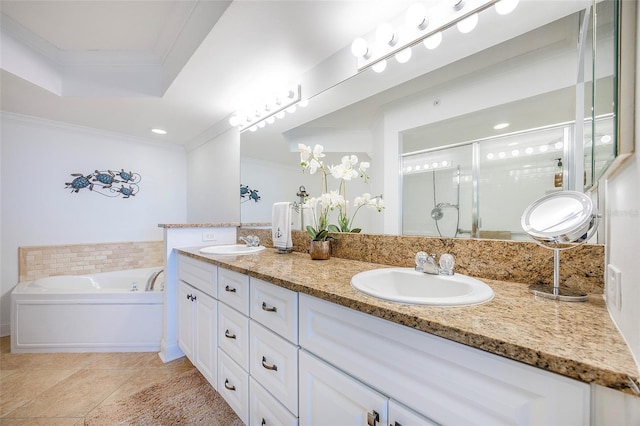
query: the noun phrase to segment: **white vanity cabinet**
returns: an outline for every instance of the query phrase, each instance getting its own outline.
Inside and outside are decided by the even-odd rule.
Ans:
[[[589,385],[434,336],[302,294],[300,298],[300,344],[302,348],[358,382],[408,407],[420,415],[439,424],[542,425],[590,425],[590,390]],[[300,423],[305,424],[312,422],[305,404],[309,399],[330,400],[331,396],[309,396],[308,391],[332,393],[332,388],[325,386],[310,387],[301,383],[301,402]],[[301,350],[301,374],[309,375],[305,370]],[[360,410],[352,416],[363,416]]]
[[[178,260],[178,312],[178,344],[185,354],[204,376],[215,388],[217,384],[217,302],[215,298],[217,277],[217,267],[182,256]]]

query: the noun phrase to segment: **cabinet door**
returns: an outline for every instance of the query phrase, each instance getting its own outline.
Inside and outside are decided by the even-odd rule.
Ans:
[[[217,369],[217,301],[211,297],[200,291],[195,290],[195,331],[194,337],[195,365],[198,369],[212,385],[215,388],[217,388],[217,379],[216,375]]]
[[[248,424],[249,412],[249,374],[239,366],[220,349],[218,352],[218,392],[246,425]]]
[[[180,280],[178,283],[178,304],[177,308],[178,312],[178,342],[179,346],[192,363],[194,361],[193,346],[194,309],[192,299],[193,294],[195,294],[195,289]]]
[[[300,373],[300,396],[299,419],[301,425],[318,426],[340,425],[345,426],[360,426],[364,425],[377,426],[383,426],[388,424],[387,408],[388,402],[387,398],[349,376],[309,354],[301,350],[299,354]]]

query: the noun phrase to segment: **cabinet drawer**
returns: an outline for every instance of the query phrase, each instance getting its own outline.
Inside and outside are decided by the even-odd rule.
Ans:
[[[245,371],[221,350],[218,350],[218,391],[245,424],[248,424],[248,412],[249,408],[248,401],[248,373]]]
[[[219,295],[218,299],[247,316],[249,315],[249,277],[240,273],[219,267],[219,275],[218,279],[219,283]]]
[[[245,370],[249,371],[249,318],[229,307],[223,303],[219,303],[218,314],[218,333],[219,347]]]
[[[279,287],[258,279],[251,278],[250,317],[280,335],[294,344],[298,344],[298,294],[285,288]]]
[[[217,298],[217,266],[182,255],[178,255],[178,278],[183,281],[202,291],[212,297]]]
[[[251,338],[250,349],[250,374],[286,407],[290,411],[297,416],[298,410],[298,347],[289,342],[252,320],[250,324],[250,334]]]
[[[298,426],[298,419],[292,414],[268,392],[252,377],[250,377],[250,425],[259,425],[270,426],[274,425],[293,426]]]

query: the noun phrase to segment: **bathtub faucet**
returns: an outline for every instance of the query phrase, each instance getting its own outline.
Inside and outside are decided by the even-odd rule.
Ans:
[[[145,291],[153,291],[155,283],[158,277],[163,271],[162,268],[161,270],[153,272],[148,279],[145,287]]]

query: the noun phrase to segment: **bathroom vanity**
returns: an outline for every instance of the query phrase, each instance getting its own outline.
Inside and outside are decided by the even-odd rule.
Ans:
[[[429,307],[388,302],[362,294],[349,285],[351,276],[383,265],[336,258],[318,263],[302,253],[278,254],[272,248],[247,256],[203,255],[196,249],[177,249],[179,337],[180,347],[247,424],[366,424],[375,425],[438,424],[488,424],[555,425],[625,424],[629,404],[636,408],[637,398],[630,387],[639,375],[626,345],[611,322],[602,303],[560,304],[554,301],[534,299],[523,285],[485,279],[496,293],[495,299],[483,305],[463,307]],[[201,316],[201,299],[207,303]],[[212,315],[213,305],[217,306],[217,316]],[[575,326],[589,322],[590,328]]]

